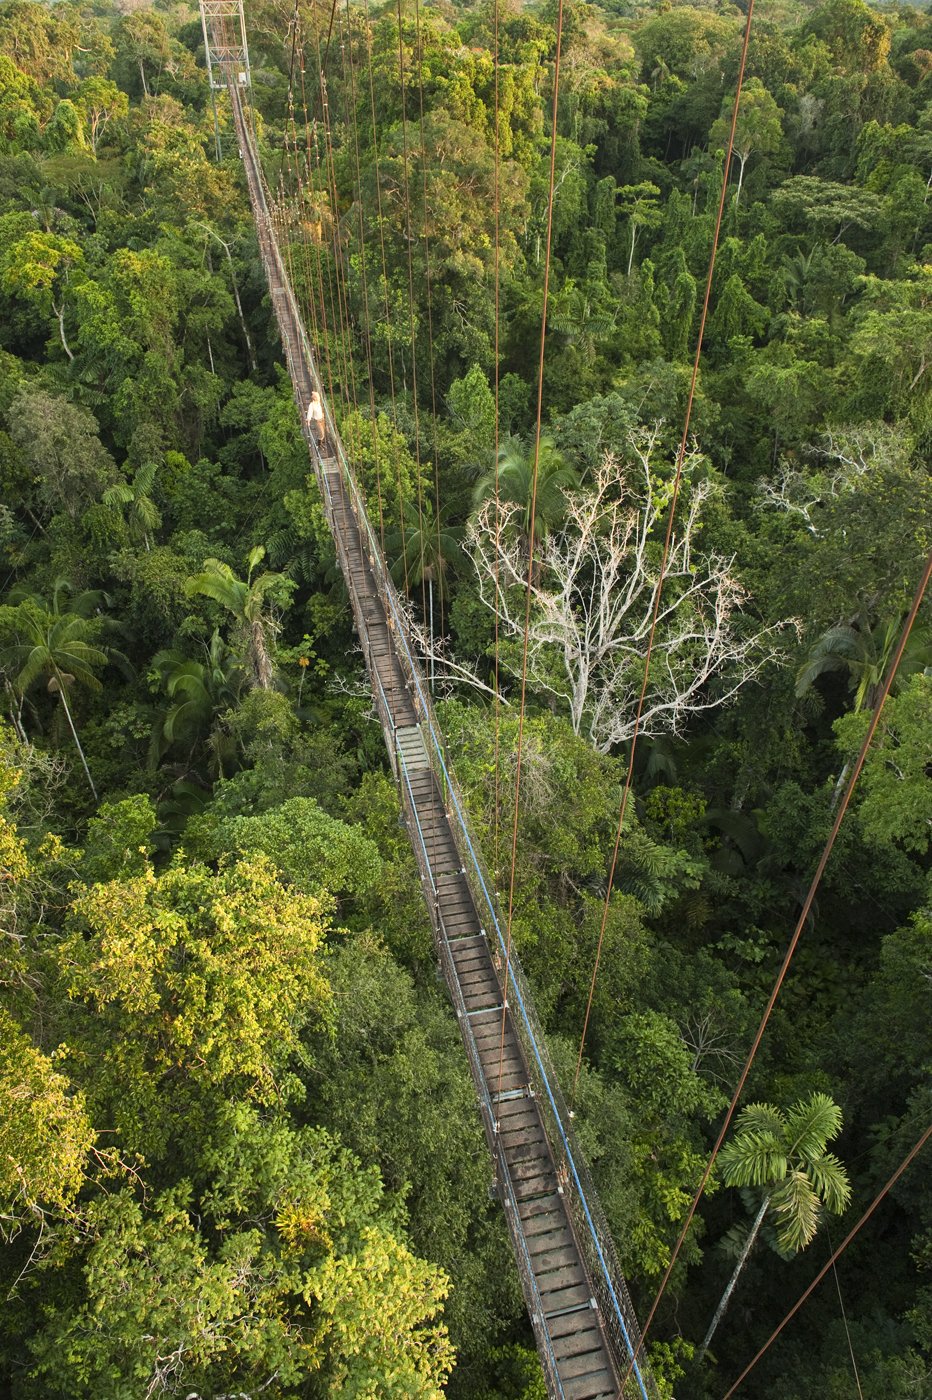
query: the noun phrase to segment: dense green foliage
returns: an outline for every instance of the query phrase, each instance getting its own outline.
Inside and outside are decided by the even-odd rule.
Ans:
[[[418,1396],[537,1397],[542,1391],[454,1019],[435,974],[426,912],[352,638],[351,619],[275,335],[226,97],[212,113],[196,13],[0,0],[0,1288],[0,1388],[15,1397],[228,1394]],[[641,667],[643,634],[664,531],[730,126],[743,18],[738,9],[565,0],[540,453],[534,454],[557,6],[427,6],[345,11],[328,46],[328,14],[301,1],[294,48],[290,6],[248,0],[253,109],[278,224],[351,458],[412,614],[480,684],[443,681],[442,723],[498,888],[508,888],[516,763],[523,585],[533,540],[534,648],[522,760],[513,932],[561,1067],[571,1080],[589,991]],[[765,10],[754,24],[712,297],[657,668],[635,764],[633,807],[620,846],[575,1108],[636,1302],[653,1297],[760,1014],[932,540],[932,22],[927,11],[826,0]],[[720,1394],[825,1260],[827,1212],[850,1226],[930,1119],[932,621],[925,605],[747,1091],[748,1097],[656,1322],[654,1365],[684,1395]],[[863,1393],[904,1400],[932,1386],[932,1198],[921,1165],[905,1177],[837,1269],[847,1321],[831,1284],[816,1295],[743,1389],[780,1400],[850,1395],[853,1350]],[[580,630],[579,607],[558,613],[560,578],[594,598],[627,600],[613,631]],[[492,542],[515,577],[496,597],[475,567]],[[741,1277],[706,1358],[693,1357],[735,1272]],[[727,644],[709,638],[717,606]]]

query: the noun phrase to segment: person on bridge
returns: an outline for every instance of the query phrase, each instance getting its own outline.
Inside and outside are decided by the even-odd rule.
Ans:
[[[306,416],[307,425],[314,435],[319,455],[324,455],[326,443],[326,431],[324,411],[319,392],[314,390],[308,405]]]

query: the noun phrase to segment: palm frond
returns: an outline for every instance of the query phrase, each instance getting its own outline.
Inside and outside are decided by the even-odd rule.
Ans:
[[[256,600],[261,600],[271,588],[283,581],[285,576],[279,572],[266,572],[253,580],[250,586],[250,594],[255,595]]]
[[[134,499],[134,490],[127,482],[119,482],[107,488],[101,498],[104,505],[111,507],[117,507],[131,504]]]
[[[236,578],[231,568],[221,561],[207,558],[203,572],[189,578],[185,585],[186,596],[191,597],[199,593],[216,601],[238,616],[242,616],[244,603],[247,592],[247,585]]]
[[[813,643],[804,662],[797,672],[795,691],[797,698],[801,698],[821,675],[849,668],[854,661],[863,660],[865,647],[864,635],[850,624],[839,624],[828,629]]]
[[[161,650],[154,655],[150,663],[149,679],[164,683],[167,676],[178,666],[183,664],[187,659],[184,654],[176,649],[169,648]]]
[[[785,1128],[785,1118],[778,1108],[767,1103],[757,1102],[748,1105],[740,1111],[735,1128],[739,1133],[745,1129],[756,1132],[770,1133],[777,1138],[781,1138]]]
[[[75,680],[95,692],[100,692],[102,688],[101,683],[94,673],[77,658],[64,656],[57,669],[62,673],[70,673]]]
[[[133,484],[137,492],[144,495],[149,495],[154,486],[159,466],[153,462],[146,462],[138,468],[134,476]]]
[[[166,713],[163,725],[163,733],[166,740],[170,743],[174,742],[180,733],[187,729],[196,727],[206,716],[205,707],[192,698],[187,698],[182,701],[171,706]]]
[[[161,523],[162,518],[161,513],[153,501],[148,496],[142,495],[135,498],[132,514],[134,519],[146,532],[156,530]]]
[[[190,700],[201,696],[206,703],[208,697],[205,679],[204,667],[196,661],[186,661],[169,675],[166,681],[166,692],[172,700],[178,695],[183,695]]]
[[[42,676],[47,674],[49,669],[49,659],[48,648],[43,645],[36,645],[29,649],[19,672],[13,680],[14,687],[19,694],[23,694]]]
[[[834,1214],[841,1214],[850,1202],[851,1188],[846,1170],[837,1157],[830,1153],[825,1153],[821,1157],[807,1162],[806,1169],[810,1180],[827,1208]]]
[[[784,1177],[787,1169],[787,1161],[781,1140],[770,1132],[743,1131],[731,1140],[720,1153],[719,1164],[723,1180],[727,1185],[763,1187],[779,1181]]]
[[[770,1200],[776,1219],[778,1244],[789,1253],[795,1253],[809,1244],[816,1233],[820,1210],[820,1200],[805,1172],[799,1170],[790,1172]]]
[[[786,1123],[786,1139],[792,1156],[797,1156],[805,1161],[820,1157],[824,1152],[826,1143],[841,1131],[843,1119],[841,1110],[827,1094],[817,1092],[812,1094],[808,1100],[798,1102],[788,1113]]]

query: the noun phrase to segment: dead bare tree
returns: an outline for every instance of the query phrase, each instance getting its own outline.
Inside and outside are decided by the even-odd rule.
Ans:
[[[801,517],[808,531],[818,539],[826,528],[820,517],[824,507],[840,497],[857,490],[864,479],[908,457],[909,447],[902,430],[880,423],[827,430],[817,448],[811,450],[812,466],[805,468],[784,461],[775,478],[761,482],[758,491],[758,507]]]
[[[607,455],[589,485],[567,497],[566,521],[541,544],[533,572],[527,666],[531,686],[567,707],[574,730],[603,752],[631,737],[642,680],[659,569],[661,531],[670,500],[670,473],[658,473],[659,427],[633,436],[627,464]],[[672,539],[653,647],[650,678],[641,723],[641,733],[678,732],[689,716],[726,703],[776,655],[776,627],[754,629],[740,613],[747,596],[734,571],[734,559],[696,549],[704,512],[715,488],[701,480],[684,492],[682,520]],[[470,526],[469,543],[483,600],[497,615],[504,638],[523,639],[528,566],[526,547],[519,525],[520,506],[488,500]],[[683,468],[687,483],[699,457],[692,451]]]

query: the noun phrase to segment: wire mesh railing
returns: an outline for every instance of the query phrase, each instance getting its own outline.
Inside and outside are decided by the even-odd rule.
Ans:
[[[409,643],[406,614],[370,524],[366,505],[334,428],[342,471],[360,531],[365,533],[375,583],[399,647],[399,658],[408,680],[415,711],[426,732],[426,749],[442,794],[476,908],[484,920],[486,911],[509,983],[515,990],[519,1013],[514,1019],[530,1076],[581,1249],[589,1271],[599,1309],[621,1373],[631,1367],[630,1393],[646,1400],[656,1392],[642,1363],[630,1364],[640,1349],[640,1335],[634,1308],[618,1262],[614,1243],[592,1179],[576,1139],[569,1111],[561,1093],[527,980],[513,946],[510,955],[461,792],[448,763],[434,706]]]
[[[549,1395],[563,1400],[565,1392],[546,1321],[543,1302],[524,1232],[510,1171],[498,1130],[498,1120],[462,987],[439,902],[436,898],[436,885],[403,750],[398,746],[397,755],[401,776],[402,801],[409,827],[414,826],[419,838],[414,850],[422,877],[434,897],[431,904],[438,953],[445,982],[449,989],[460,1028],[488,1142],[495,1161],[496,1179],[514,1244],[514,1251]]]
[[[409,647],[397,602],[387,593],[388,605],[393,609],[405,667],[413,687],[412,699],[428,734],[428,753],[440,784],[475,905],[482,919],[488,914],[510,997],[513,988],[518,1013],[512,1017],[526,1060],[531,1086],[537,1102],[582,1253],[585,1259],[599,1309],[621,1374],[630,1367],[629,1393],[646,1399],[656,1393],[642,1364],[631,1360],[640,1350],[640,1334],[634,1308],[618,1262],[614,1243],[592,1179],[576,1139],[570,1114],[560,1089],[527,979],[514,948],[509,951],[479,853],[478,845],[467,817],[464,798],[447,762],[434,709]]]
[[[272,294],[282,332],[282,340],[298,399],[316,389],[324,409],[327,438],[333,448],[341,489],[352,512],[387,622],[397,642],[396,651],[424,737],[427,755],[439,787],[471,895],[491,945],[496,948],[507,999],[518,1008],[512,1019],[570,1216],[618,1374],[630,1373],[624,1395],[652,1400],[659,1394],[643,1363],[633,1359],[640,1354],[640,1331],[604,1212],[572,1125],[572,1118],[561,1092],[529,986],[515,950],[508,947],[463,796],[446,757],[441,730],[419,664],[411,650],[407,615],[369,520],[367,504],[345,452],[279,249],[261,171],[239,103],[239,93],[232,93],[234,114],[255,204],[260,243],[274,271]],[[530,1309],[544,1369],[553,1394],[563,1393],[510,1178],[497,1132],[497,1120],[446,936],[437,939],[440,958],[464,1032],[464,1041],[487,1132],[493,1149],[527,1298],[539,1306]],[[393,761],[401,779],[402,802],[421,839],[415,853],[432,893],[435,919],[439,919],[433,874],[403,754],[392,741]],[[352,597],[354,614],[370,674],[379,685],[373,699],[387,737],[394,734],[394,717],[372,657],[362,609]],[[332,482],[327,472],[319,469],[321,488],[345,577],[351,577],[349,558],[337,524]]]

